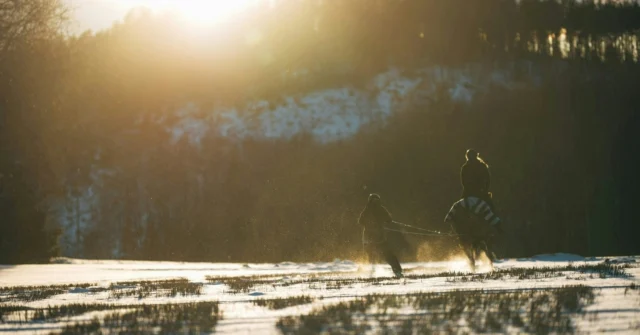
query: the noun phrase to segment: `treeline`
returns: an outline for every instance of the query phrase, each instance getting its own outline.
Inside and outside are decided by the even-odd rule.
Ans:
[[[586,253],[592,225],[604,222],[628,222],[635,214],[623,210],[631,182],[605,176],[633,176],[628,164],[610,165],[622,161],[617,152],[638,152],[628,141],[612,142],[633,132],[633,120],[637,66],[612,59],[605,63],[572,61],[560,81],[556,74],[538,88],[519,92],[497,92],[463,108],[450,100],[413,108],[394,117],[386,128],[365,130],[353,139],[322,146],[305,135],[291,140],[238,142],[209,133],[199,148],[184,141],[173,144],[166,125],[179,121],[172,112],[193,101],[206,108],[243,104],[253,99],[267,99],[277,106],[283,95],[303,94],[315,89],[353,85],[363,87],[371,77],[392,65],[404,68],[437,65],[454,67],[471,62],[495,64],[531,59],[545,69],[554,63],[526,53],[528,36],[558,32],[562,27],[585,34],[614,34],[637,31],[640,20],[638,5],[631,2],[464,0],[420,1],[309,1],[263,2],[227,24],[197,34],[177,17],[137,10],[107,31],[70,37],[61,33],[70,13],[56,0],[0,1],[0,184],[0,263],[44,261],[58,252],[56,229],[61,221],[52,209],[67,207],[62,244],[69,256],[199,260],[267,261],[352,257],[360,251],[356,218],[368,191],[381,192],[395,216],[427,227],[439,227],[444,212],[458,193],[457,173],[465,147],[476,146],[494,166],[496,195],[505,214],[513,224],[507,251],[515,255],[561,250]],[[610,243],[602,248],[608,253],[633,251],[624,231],[635,228],[612,223]],[[89,196],[100,206],[85,209],[78,199]],[[583,81],[591,75],[608,81]],[[432,256],[445,253],[434,246]]]

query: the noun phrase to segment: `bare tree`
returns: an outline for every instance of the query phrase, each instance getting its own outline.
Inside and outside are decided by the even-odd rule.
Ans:
[[[61,33],[69,21],[69,9],[59,0],[0,0],[0,59],[5,57],[7,52],[22,43],[27,45],[37,40],[48,38],[57,34]]]

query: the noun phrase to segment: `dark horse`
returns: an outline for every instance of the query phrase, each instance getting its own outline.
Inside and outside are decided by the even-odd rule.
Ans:
[[[457,234],[460,246],[468,258],[471,267],[475,272],[475,263],[481,251],[484,251],[491,262],[495,261],[495,255],[491,249],[491,238],[496,235],[500,223],[500,219],[493,211],[491,205],[484,200],[477,197],[470,196],[462,199],[453,204],[445,219],[445,223],[451,224],[453,232]]]

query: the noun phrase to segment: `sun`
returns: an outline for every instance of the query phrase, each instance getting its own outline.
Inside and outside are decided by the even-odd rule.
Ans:
[[[224,21],[244,11],[260,0],[152,0],[143,0],[139,3],[154,10],[161,11],[167,11],[174,12],[184,18],[189,23],[199,26],[211,26]]]
[[[215,24],[225,20],[245,10],[254,3],[257,1],[253,0],[181,0],[175,2],[175,9],[189,21],[199,25],[206,25]]]

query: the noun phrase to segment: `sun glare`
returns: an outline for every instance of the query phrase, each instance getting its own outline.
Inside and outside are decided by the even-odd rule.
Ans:
[[[229,18],[247,9],[256,0],[198,0],[188,1],[182,0],[176,3],[176,8],[180,14],[184,15],[187,20],[199,25],[208,25],[217,23]]]
[[[238,14],[247,9],[259,0],[152,0],[143,0],[138,2],[139,5],[148,7],[155,11],[167,11],[174,12],[182,17],[188,22],[198,26],[211,26],[224,21]]]

